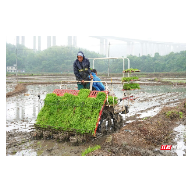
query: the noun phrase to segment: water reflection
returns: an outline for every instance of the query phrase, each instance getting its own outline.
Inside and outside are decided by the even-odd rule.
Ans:
[[[22,99],[20,98],[15,98],[14,102],[12,99],[10,102],[7,102],[7,121],[11,121],[16,120],[16,121],[21,120],[28,118],[36,118],[38,112],[39,112],[40,108],[40,104],[36,98],[32,98],[28,97],[28,98],[23,97]],[[36,109],[36,106],[39,106],[38,111]]]
[[[39,112],[43,105],[43,101],[45,98],[47,93],[52,93],[54,89],[60,88],[59,87],[59,85],[31,85],[27,87],[28,89],[29,96],[20,95],[15,98],[11,98],[9,102],[6,102],[7,120],[21,120],[27,118],[29,118],[36,119]],[[136,96],[143,97],[150,96],[147,94],[154,94],[154,95],[162,93],[179,92],[182,94],[179,96],[183,98],[186,97],[186,89],[185,87],[181,87],[173,88],[172,86],[166,85],[152,86],[140,85],[141,89],[132,91],[126,91],[126,96],[128,92],[131,96],[133,94]],[[113,90],[116,96],[119,98],[123,97],[122,85],[113,84]],[[75,86],[77,85],[68,85],[69,90],[70,89],[76,89]],[[112,92],[112,88],[110,85],[109,88]],[[40,95],[40,99],[39,100],[38,94]]]
[[[19,117],[20,109],[19,104],[20,103],[16,102],[16,110],[15,115],[16,113],[15,118],[17,120],[21,119]]]
[[[24,119],[25,117],[25,103],[23,103],[23,105],[21,109],[21,119]]]
[[[32,113],[33,117],[36,117],[36,107],[37,106],[33,105],[33,115]]]

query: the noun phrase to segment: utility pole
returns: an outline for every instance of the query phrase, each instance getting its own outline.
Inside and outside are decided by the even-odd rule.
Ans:
[[[16,73],[17,85],[18,83],[17,70],[17,45],[16,47]]]
[[[109,41],[108,52],[108,58],[109,56],[110,44],[110,43]],[[108,78],[109,76],[109,58],[108,60]]]

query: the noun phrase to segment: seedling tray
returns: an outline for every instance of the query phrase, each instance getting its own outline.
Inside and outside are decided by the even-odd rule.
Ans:
[[[88,97],[91,97],[96,98],[98,93],[101,92],[107,93],[106,94],[106,96],[102,105],[99,114],[98,112],[98,116],[94,131],[95,132],[91,135],[95,136],[96,134],[97,129],[99,124],[99,122],[101,118],[104,107],[107,99],[108,93],[108,91],[91,91]],[[66,93],[73,94],[71,95],[77,96],[79,92],[79,90],[75,90],[61,89],[56,89],[52,92],[54,93],[58,96],[62,96]],[[71,128],[69,128],[69,131],[71,131]]]

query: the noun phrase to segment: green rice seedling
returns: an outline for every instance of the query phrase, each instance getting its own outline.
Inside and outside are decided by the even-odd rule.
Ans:
[[[90,146],[82,152],[82,156],[86,156],[88,153],[92,152],[101,148],[100,145],[95,145],[97,146],[91,147]]]
[[[93,134],[95,129],[99,113],[106,97],[106,93],[102,92],[98,93],[96,98],[89,98],[90,90],[85,89],[81,89],[77,96],[67,93],[64,94],[64,96],[58,96],[53,93],[47,94],[45,99],[43,108],[40,111],[37,117],[36,124],[41,127],[45,127],[51,126],[55,129],[61,129],[64,131],[70,131],[72,130],[80,134],[89,133]]]

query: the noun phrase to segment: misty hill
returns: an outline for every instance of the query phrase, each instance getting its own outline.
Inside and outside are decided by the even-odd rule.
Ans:
[[[73,62],[75,61],[77,53],[80,50],[84,52],[86,58],[93,58],[104,57],[106,56],[84,49],[77,48],[65,46],[54,46],[42,51],[38,51],[34,52],[34,51],[22,45],[18,45],[17,58],[18,70],[25,70],[25,72],[33,73],[54,72],[58,73],[65,72],[73,73]],[[173,72],[186,71],[186,51],[182,51],[179,53],[171,53],[164,56],[160,56],[157,52],[154,57],[149,56],[143,56],[139,57],[130,55],[127,57],[130,59],[131,67],[140,69],[143,72]],[[10,44],[6,44],[6,66],[13,66],[16,62],[16,52],[15,45]],[[110,73],[121,73],[123,69],[122,63],[122,59],[118,60],[110,60],[109,64],[110,68]],[[107,73],[108,69],[108,60],[95,60],[95,68],[99,71],[97,72]],[[92,60],[90,59],[91,68],[92,66]],[[125,66],[127,66],[127,61],[125,61]]]
[[[104,55],[101,55],[94,52],[89,51],[85,49],[80,49],[72,47],[64,46],[54,46],[42,51],[38,51],[34,52],[34,51],[22,45],[18,45],[17,58],[18,70],[23,70],[24,68],[25,72],[73,72],[73,63],[77,57],[77,52],[80,50],[84,52],[86,58],[91,58],[104,57]],[[14,45],[10,44],[6,44],[6,66],[11,66],[16,63],[16,50]]]

